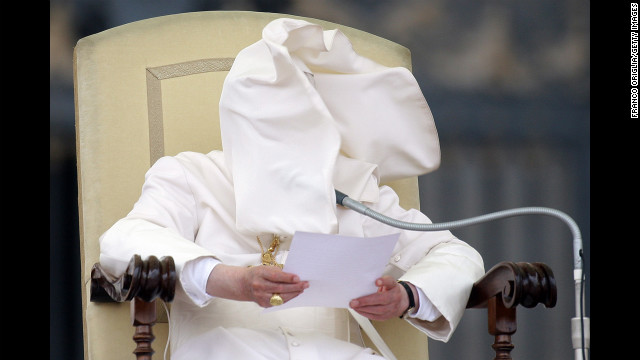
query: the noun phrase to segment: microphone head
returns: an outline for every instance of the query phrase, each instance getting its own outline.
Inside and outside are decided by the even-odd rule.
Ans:
[[[347,195],[337,190],[335,190],[336,196],[336,203],[339,205],[345,206],[343,204],[343,200],[347,197],[348,197]]]

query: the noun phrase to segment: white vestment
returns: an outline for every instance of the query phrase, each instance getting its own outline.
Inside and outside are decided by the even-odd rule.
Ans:
[[[301,20],[277,19],[265,27],[262,40],[240,51],[225,81],[220,102],[220,117],[224,152],[214,151],[207,154],[188,152],[159,159],[147,173],[140,197],[129,214],[106,231],[100,238],[100,264],[114,276],[123,274],[132,256],[173,256],[178,274],[178,284],[170,315],[171,347],[173,359],[365,359],[376,355],[361,346],[360,332],[345,309],[309,307],[287,309],[264,314],[256,303],[215,298],[203,304],[194,300],[187,281],[182,281],[182,270],[189,262],[209,256],[231,266],[259,265],[262,251],[255,235],[278,233],[283,241],[277,253],[277,262],[284,263],[294,231],[333,233],[350,236],[371,237],[400,232],[399,240],[383,273],[411,283],[421,290],[443,316],[431,322],[409,317],[404,319],[434,339],[447,342],[462,317],[473,283],[485,273],[482,259],[476,250],[447,231],[425,232],[399,230],[335,204],[334,188],[392,218],[408,222],[429,223],[429,219],[418,210],[400,208],[397,193],[379,182],[424,174],[437,168],[440,160],[439,145],[431,112],[414,78],[406,68],[388,68],[356,54],[345,36],[338,31],[324,31],[318,26]]]
[[[123,273],[132,255],[151,256],[173,256],[179,275],[186,262],[205,256],[212,256],[229,265],[247,266],[260,264],[261,250],[255,237],[236,232],[232,182],[221,152],[214,151],[208,154],[186,152],[173,157],[162,157],[147,173],[141,196],[130,213],[105,232],[100,239],[100,262],[106,270],[117,276]],[[179,283],[171,312],[171,352],[187,352],[182,359],[197,359],[191,352],[210,354],[206,359],[225,359],[222,349],[235,349],[235,359],[242,359],[242,351],[263,353],[266,359],[271,355],[291,351],[292,359],[302,352],[302,359],[322,358],[341,359],[318,352],[339,350],[340,346],[320,346],[311,340],[315,338],[323,343],[327,341],[327,337],[357,343],[357,331],[350,327],[346,309],[295,308],[264,314],[258,304],[216,298],[204,307],[196,306]],[[408,318],[412,325],[437,340],[447,341],[463,315],[472,284],[485,272],[482,258],[472,247],[455,237],[448,231],[422,232],[398,230],[349,209],[337,207],[339,235],[370,237],[400,232],[400,237],[384,273],[412,283],[421,289],[443,316],[434,322]],[[394,190],[382,186],[377,203],[366,203],[374,210],[400,220],[427,224],[430,220],[419,211],[401,209]],[[279,261],[285,258],[292,239],[285,237],[278,255]],[[247,336],[244,329],[255,329],[264,337]],[[248,359],[260,359],[249,354]],[[229,348],[231,338],[235,346]],[[341,358],[352,358],[350,353]],[[218,348],[218,352],[206,352]]]

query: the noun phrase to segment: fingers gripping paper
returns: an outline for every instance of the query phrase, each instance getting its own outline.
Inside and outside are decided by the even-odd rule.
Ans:
[[[376,292],[375,280],[382,275],[385,267],[399,238],[399,234],[368,238],[301,232],[296,232],[293,237],[291,247],[284,266],[283,271],[297,274],[301,280],[309,281],[309,287],[300,295],[279,306],[265,308],[264,313],[293,307],[308,306],[317,306],[343,308],[349,308],[349,302],[353,299]]]

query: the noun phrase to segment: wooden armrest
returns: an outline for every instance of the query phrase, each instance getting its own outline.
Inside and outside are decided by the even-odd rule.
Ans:
[[[486,308],[488,299],[501,295],[501,299],[504,305],[509,308],[519,305],[529,308],[535,307],[539,303],[549,308],[555,306],[557,298],[557,289],[554,275],[550,267],[543,263],[511,262],[504,261],[494,266],[480,279],[474,285],[466,308]]]
[[[511,342],[511,336],[516,330],[516,306],[521,305],[527,308],[532,308],[541,303],[548,308],[555,307],[557,299],[557,289],[554,275],[550,267],[543,263],[511,262],[504,261],[496,265],[474,284],[466,308],[488,308],[488,332],[496,338],[492,346],[496,353],[495,359],[501,359],[508,360],[512,359],[510,353],[514,346]]]
[[[174,297],[177,277],[173,257],[164,257],[160,259],[154,256],[149,256],[144,262],[139,255],[133,255],[123,275],[117,278],[111,276],[103,270],[99,263],[94,264],[91,274],[90,302],[131,302],[131,318],[132,324],[135,328],[133,339],[137,345],[133,352],[138,360],[151,360],[154,351],[150,345],[155,338],[152,331],[152,327],[156,322],[156,299],[159,298],[166,302],[171,302]]]
[[[133,255],[123,275],[118,278],[111,277],[98,263],[94,263],[91,273],[91,283],[90,302],[119,302],[130,301],[137,297],[148,303],[159,297],[166,302],[171,302],[175,296],[176,276],[175,264],[173,258],[169,256],[159,259],[154,256],[149,256],[144,262],[139,255]]]

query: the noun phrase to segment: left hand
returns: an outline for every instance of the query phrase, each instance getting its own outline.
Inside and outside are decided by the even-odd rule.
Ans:
[[[407,293],[402,285],[398,284],[395,279],[390,276],[384,276],[377,279],[375,283],[378,288],[378,292],[351,300],[349,306],[362,315],[372,320],[386,320],[395,317],[400,317],[409,305],[409,301]]]

